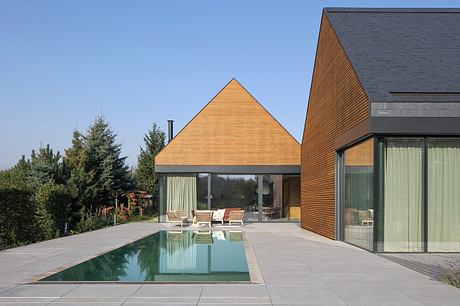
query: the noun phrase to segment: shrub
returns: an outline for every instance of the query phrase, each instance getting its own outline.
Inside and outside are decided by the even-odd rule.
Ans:
[[[449,263],[447,268],[442,269],[442,270],[437,277],[437,279],[443,282],[456,287],[460,289],[460,263]]]
[[[70,220],[70,207],[72,200],[70,194],[64,185],[57,185],[50,182],[39,187],[36,194],[36,219],[38,227],[40,230],[40,235],[42,239],[52,239],[61,236],[64,232],[65,224]]]
[[[35,207],[30,192],[12,187],[4,187],[0,189],[0,249],[21,245],[37,241],[37,233],[34,215]]]
[[[94,230],[100,229],[109,226],[113,224],[113,215],[108,215],[106,216],[102,215],[101,210],[97,210],[95,214],[93,214],[89,211],[85,213],[82,210],[81,215],[81,220],[77,224],[74,233],[81,233]]]

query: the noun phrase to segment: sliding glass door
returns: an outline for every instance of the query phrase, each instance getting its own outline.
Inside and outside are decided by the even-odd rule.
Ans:
[[[397,252],[420,252],[423,250],[422,245],[422,230],[423,184],[423,163],[424,139],[412,138],[388,138],[386,141],[384,157],[385,162],[384,173],[384,251]]]
[[[460,252],[460,140],[448,138],[427,139],[428,157],[428,251],[433,252]]]

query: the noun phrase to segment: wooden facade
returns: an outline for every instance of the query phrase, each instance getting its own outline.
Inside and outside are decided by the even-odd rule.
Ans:
[[[238,82],[233,78],[171,141],[156,157],[155,162],[156,166],[263,166],[267,165],[282,166],[300,166],[300,145],[277,120]]]
[[[323,13],[308,106],[301,151],[301,226],[307,229],[332,239],[335,239],[335,180],[336,152],[338,144],[352,138],[356,139],[365,135],[369,124],[369,100],[356,75],[328,19],[327,15]]]

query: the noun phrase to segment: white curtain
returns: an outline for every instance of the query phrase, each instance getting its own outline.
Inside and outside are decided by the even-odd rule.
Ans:
[[[413,252],[422,251],[421,237],[423,181],[423,139],[388,139],[385,152],[384,219],[384,251],[407,252]]]
[[[460,252],[460,140],[456,139],[433,139],[428,141],[428,251],[435,252]]]
[[[193,219],[191,211],[197,209],[197,196],[196,177],[195,173],[190,175],[180,175],[176,176],[168,175],[167,180],[167,210],[170,211],[178,210],[186,212],[189,220]]]

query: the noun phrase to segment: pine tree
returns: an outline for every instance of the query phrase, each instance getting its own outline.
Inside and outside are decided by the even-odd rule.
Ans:
[[[121,157],[121,145],[116,142],[116,135],[102,116],[98,116],[90,127],[85,138],[84,160],[83,162],[89,186],[88,190],[92,196],[93,200],[89,207],[95,208],[108,203],[116,194],[129,190],[133,185],[128,173],[128,168],[125,164],[126,157]]]
[[[59,184],[65,183],[66,179],[64,171],[64,167],[59,150],[55,155],[49,144],[45,147],[40,147],[37,153],[34,149],[32,152],[30,162],[30,169],[28,177],[28,181],[31,187],[35,190],[44,184],[50,183],[54,183]]]
[[[134,175],[138,188],[151,194],[155,197],[158,191],[158,179],[156,174],[154,161],[155,157],[162,149],[165,145],[165,133],[160,129],[156,123],[152,123],[152,127],[144,136],[144,140],[145,148],[141,146],[137,166]]]

